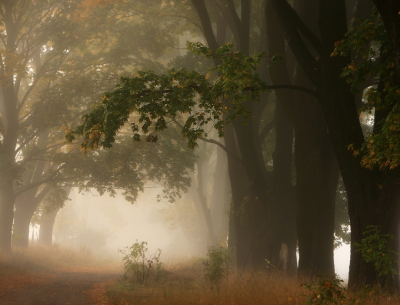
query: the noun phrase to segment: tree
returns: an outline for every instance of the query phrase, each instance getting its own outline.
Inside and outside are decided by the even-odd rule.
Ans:
[[[65,183],[85,189],[92,186],[103,192],[115,193],[115,188],[125,188],[127,199],[132,200],[148,180],[138,181],[145,174],[132,171],[118,172],[118,162],[135,162],[131,159],[120,160],[115,156],[115,168],[107,167],[115,180],[111,181],[98,170],[102,156],[94,155],[99,163],[89,162],[80,155],[77,147],[64,145],[63,133],[60,128],[69,124],[76,119],[90,100],[114,85],[116,81],[115,75],[135,66],[149,65],[154,68],[163,68],[151,60],[159,57],[174,37],[166,35],[161,43],[154,47],[154,33],[145,33],[155,27],[150,23],[138,21],[132,22],[138,14],[127,15],[116,5],[101,6],[77,16],[82,10],[81,2],[68,3],[61,1],[54,1],[47,3],[39,3],[26,1],[18,3],[5,1],[1,7],[4,30],[2,36],[3,48],[3,75],[1,107],[1,162],[3,179],[0,186],[1,225],[1,250],[11,251],[11,232],[15,199],[19,198],[16,205],[15,233],[23,237],[15,242],[21,241],[21,245],[26,245],[30,219],[43,198],[50,190],[65,186]],[[135,26],[137,34],[147,38],[136,48],[128,49],[124,29]],[[181,175],[177,173],[175,183],[172,178],[165,180],[166,190],[181,189],[189,182],[184,171]],[[160,145],[164,150],[178,148],[179,155],[179,141],[169,145]],[[134,187],[122,179],[130,174],[132,182],[139,181]],[[164,173],[147,171],[148,177]],[[126,147],[128,153],[130,143],[122,140]],[[104,155],[103,163],[108,161]],[[109,39],[112,32],[113,39]]]
[[[321,35],[321,40],[311,34],[308,28],[286,1],[275,0],[274,4],[284,25],[288,42],[300,65],[320,95],[318,99],[322,107],[332,143],[339,165],[348,197],[352,244],[349,281],[349,286],[354,287],[363,283],[372,283],[377,281],[377,275],[374,269],[363,260],[360,254],[356,252],[355,244],[361,242],[362,236],[368,225],[379,225],[385,234],[396,234],[396,224],[398,215],[395,200],[397,176],[395,172],[384,172],[377,170],[367,170],[360,164],[361,156],[356,156],[348,149],[350,144],[360,148],[365,143],[354,96],[351,92],[349,84],[341,77],[343,67],[350,63],[350,58],[345,56],[341,57],[331,56],[333,46],[344,38],[347,31],[347,25],[345,5],[344,1],[321,1],[320,3],[318,27]],[[303,40],[306,39],[318,53],[318,62],[314,58]],[[385,284],[394,284],[389,281]],[[305,36],[300,36],[299,31]]]
[[[225,139],[225,147],[228,151],[229,169],[231,180],[231,185],[237,185],[232,189],[234,193],[245,184],[250,186],[246,194],[233,193],[233,211],[238,211],[243,205],[243,198],[251,199],[247,207],[250,219],[249,223],[252,227],[252,235],[242,234],[234,234],[244,242],[244,244],[237,243],[237,251],[241,250],[242,254],[237,253],[238,264],[246,264],[248,258],[251,251],[254,263],[260,267],[264,267],[266,257],[274,261],[279,259],[280,248],[282,244],[288,244],[287,240],[279,241],[281,229],[287,227],[285,221],[276,221],[280,225],[280,229],[276,228],[274,233],[269,233],[269,237],[273,235],[278,239],[275,243],[277,246],[268,245],[268,239],[263,237],[267,228],[261,226],[272,222],[265,218],[273,214],[267,210],[271,208],[267,194],[268,185],[267,180],[272,181],[272,177],[265,168],[265,163],[261,151],[262,137],[254,135],[258,133],[261,115],[247,117],[248,125],[253,127],[248,129],[240,123],[234,123],[235,135],[229,136],[230,131],[228,127]],[[216,49],[226,36],[226,25],[228,25],[240,49],[246,53],[250,52],[250,32],[255,35],[259,29],[264,32],[263,22],[251,29],[247,24],[250,20],[251,8],[249,1],[243,1],[244,8],[241,12],[241,19],[237,14],[233,2],[229,2],[227,6],[222,5],[215,1],[212,2],[212,9],[207,10],[203,3],[196,1],[193,5],[199,16],[205,38],[212,51]],[[248,110],[252,110],[256,113],[261,113],[266,104],[266,98],[258,107],[248,102],[245,106]],[[213,34],[210,16],[216,16],[226,22],[216,22],[217,28],[217,35]],[[292,229],[291,234],[290,258],[294,258],[295,254],[294,229]],[[287,201],[287,199],[280,199],[278,195],[275,201],[276,207],[280,206],[282,200]],[[285,185],[291,184],[290,173],[284,175],[286,180]],[[239,219],[234,216],[237,231],[241,226]],[[247,177],[246,179],[243,174],[237,175],[241,171],[240,167],[244,167]],[[262,21],[263,13],[256,7],[255,10]],[[271,126],[266,126],[264,136],[271,130]],[[289,216],[292,222],[289,226],[293,228],[294,216]],[[215,65],[219,64],[219,58],[214,58]],[[285,219],[286,215],[284,212],[279,214]],[[285,196],[287,192],[278,193]],[[277,169],[276,173],[283,172]],[[309,93],[313,90],[305,90]],[[236,153],[238,146],[240,151]],[[287,168],[291,171],[291,167],[284,167]],[[293,137],[289,136],[291,142]],[[295,268],[295,259],[293,263]]]

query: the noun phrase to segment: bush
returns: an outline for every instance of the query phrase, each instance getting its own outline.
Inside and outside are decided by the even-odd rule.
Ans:
[[[221,247],[215,248],[217,247],[212,247],[208,250],[205,271],[205,279],[212,287],[216,285],[218,287],[221,281],[227,278],[230,272],[231,266],[231,259],[229,254],[226,249]]]
[[[397,271],[395,267],[398,263],[396,257],[398,257],[398,253],[392,250],[387,250],[386,245],[390,239],[394,239],[395,237],[389,234],[382,234],[379,227],[370,225],[365,232],[363,232],[364,237],[361,242],[356,244],[358,253],[360,252],[365,262],[373,264],[375,269],[379,276],[389,275],[387,274],[397,275]]]
[[[343,281],[335,275],[331,277],[320,276],[314,281],[310,284],[301,284],[311,292],[304,303],[304,305],[322,305],[351,304],[355,303],[348,299],[346,303],[346,299],[345,294],[346,290],[342,285]]]
[[[148,254],[147,242],[144,241],[140,243],[137,241],[129,248],[127,247],[123,250],[119,250],[119,252],[125,255],[123,258],[125,272],[124,277],[125,279],[133,282],[137,282],[141,284],[147,281],[151,275],[158,279],[161,273],[161,267],[162,263],[160,261],[161,250],[157,249],[153,255]]]

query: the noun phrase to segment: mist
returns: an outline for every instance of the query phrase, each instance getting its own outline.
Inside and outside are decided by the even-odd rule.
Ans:
[[[110,197],[97,195],[93,193],[78,194],[74,192],[70,195],[71,199],[56,217],[54,235],[54,243],[64,246],[70,246],[82,251],[89,250],[95,255],[111,256],[121,258],[117,251],[138,242],[146,241],[150,252],[154,252],[158,248],[162,250],[162,257],[167,260],[180,259],[187,257],[205,255],[205,253],[196,253],[189,247],[188,243],[179,228],[175,229],[168,223],[162,219],[162,210],[168,206],[156,200],[157,190],[149,190],[140,195],[134,204],[127,203],[122,196]],[[88,233],[86,237],[80,238],[86,233],[77,230],[76,236],[62,236],[60,233],[66,226],[74,226],[72,217],[79,214],[77,227],[82,226],[86,230],[98,232],[100,241]]]
[[[0,0],[0,303],[9,304],[139,304],[359,304],[400,304],[399,288],[400,202],[400,44],[399,1],[221,0]]]

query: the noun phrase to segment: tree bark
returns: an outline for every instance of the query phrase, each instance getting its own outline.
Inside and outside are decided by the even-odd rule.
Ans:
[[[37,206],[34,207],[30,206],[24,207],[23,204],[19,204],[17,199],[15,206],[16,206],[14,218],[13,244],[13,245],[18,247],[27,248],[29,243],[29,231],[30,223],[35,211]]]
[[[332,147],[321,107],[316,102],[314,98],[301,93],[296,93],[298,104],[296,119],[296,132],[295,153],[296,175],[297,228],[299,252],[299,272],[305,274],[319,274],[323,273],[334,274],[334,262],[333,258],[334,244],[335,199],[339,173],[335,155]]]
[[[39,244],[42,246],[48,247],[52,247],[53,243],[53,230],[56,217],[58,212],[59,212],[60,208],[57,208],[48,213],[44,212],[43,211],[42,216],[40,221],[39,240]]]
[[[13,223],[15,195],[13,194],[14,182],[18,177],[18,168],[15,161],[15,149],[17,144],[19,125],[18,114],[19,116],[17,93],[14,82],[15,70],[14,72],[15,58],[11,54],[4,57],[4,64],[1,71],[3,78],[0,87],[0,102],[3,107],[3,137],[0,143],[0,251],[11,252],[12,225]],[[16,50],[17,30],[19,25],[13,19],[13,13],[14,1],[8,1],[1,4],[4,15],[3,17],[7,34],[6,47],[11,53]]]
[[[0,179],[0,185],[1,183],[0,192],[0,251],[6,253],[11,253],[11,243],[12,229],[14,213],[14,204],[15,198],[14,194],[12,190],[12,184],[8,183],[5,179]]]
[[[46,186],[38,195],[38,191],[39,187],[35,187],[25,192],[16,198],[15,207],[13,241],[13,245],[25,248],[27,248],[29,243],[29,228],[31,219],[41,202],[50,190],[50,186]],[[36,162],[34,169],[25,173],[24,181],[23,185],[28,185],[31,183],[35,183],[39,181],[43,178],[43,174],[46,166],[46,161],[41,160]],[[48,131],[45,131],[39,136],[37,145],[40,149],[46,146],[48,141]]]
[[[228,153],[228,172],[230,180],[232,193],[232,202],[230,210],[229,231],[228,247],[234,251],[236,258],[236,264],[239,269],[248,268],[252,267],[252,257],[251,253],[253,240],[250,221],[247,213],[249,210],[246,206],[246,200],[249,196],[250,192],[248,185],[247,174],[242,164],[238,162]],[[229,150],[237,153],[237,157],[241,158],[238,152],[233,127],[229,124],[225,129],[224,137],[226,146]]]
[[[275,113],[275,131],[276,136],[275,149],[273,156],[273,170],[274,184],[273,182],[271,213],[273,216],[270,227],[271,233],[269,236],[271,263],[285,273],[292,274],[296,274],[297,268],[296,250],[297,246],[296,229],[296,206],[294,192],[294,188],[292,184],[292,169],[293,131],[292,123],[287,116],[278,97]]]
[[[292,90],[278,90],[275,92],[277,99],[275,114],[275,127],[276,135],[273,169],[274,180],[273,184],[271,213],[273,217],[271,232],[269,239],[271,244],[270,248],[272,263],[280,269],[286,272],[293,274],[297,272],[296,248],[297,248],[295,219],[296,207],[292,182],[292,166],[293,134],[294,112],[294,96]],[[277,16],[273,9],[271,1],[266,1],[265,9],[265,13],[268,44],[268,53],[273,54],[285,54],[285,44],[283,30],[279,23]],[[288,72],[287,62],[272,64],[269,68],[269,72],[272,83],[277,85],[282,84],[291,85],[291,79]]]

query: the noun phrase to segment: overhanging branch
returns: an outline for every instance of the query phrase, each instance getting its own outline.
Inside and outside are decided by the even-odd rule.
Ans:
[[[224,145],[217,141],[212,139],[209,139],[202,137],[197,138],[205,142],[214,144],[218,146],[222,149],[228,154],[235,160],[241,164],[243,164],[243,163],[242,159],[238,157],[233,153],[227,149]],[[172,118],[171,118],[174,123],[180,128],[182,129],[183,127],[183,125],[179,123],[176,119]]]

